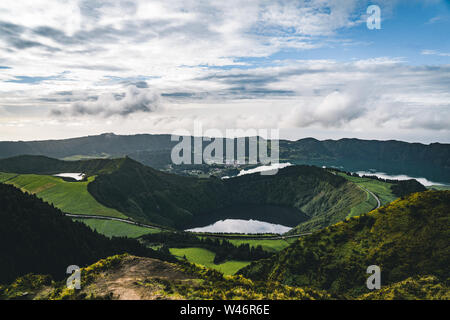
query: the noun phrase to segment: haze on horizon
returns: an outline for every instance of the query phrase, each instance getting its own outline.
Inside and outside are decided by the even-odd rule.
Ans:
[[[116,134],[169,133],[181,128],[193,131],[194,121],[201,121],[204,128],[230,129],[237,128],[280,128],[280,137],[287,139],[310,137],[325,139],[356,138],[430,143],[435,142],[450,143],[450,1],[443,0],[341,1],[321,0],[275,1],[224,1],[100,0],[36,0],[32,2],[2,0],[0,7],[0,140],[35,140],[68,138],[112,132]],[[367,7],[376,3],[381,9],[381,30],[369,30],[366,25]]]

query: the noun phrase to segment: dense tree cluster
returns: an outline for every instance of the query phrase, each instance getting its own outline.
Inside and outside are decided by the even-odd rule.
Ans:
[[[408,195],[412,193],[419,192],[427,190],[425,186],[424,186],[416,180],[415,179],[411,179],[411,180],[398,181],[397,183],[391,186],[391,189],[394,194],[399,197],[403,197]]]
[[[450,218],[450,191],[427,191],[413,194],[393,202],[386,206],[360,216],[351,218],[302,238],[289,247],[270,258],[254,262],[240,271],[243,276],[257,280],[275,280],[288,285],[299,286],[308,286],[324,290],[336,294],[355,297],[369,292],[366,287],[367,267],[374,264],[381,268],[383,286],[399,282],[413,276],[434,276],[441,282],[448,281],[449,274],[450,252],[448,246]]]
[[[178,233],[165,233],[148,234],[143,236],[142,238],[146,243],[154,245],[163,244],[165,248],[180,248],[197,247],[206,249],[216,253],[214,263],[218,264],[228,260],[254,261],[257,260],[270,257],[272,254],[264,250],[260,245],[253,247],[248,244],[242,244],[238,246],[224,239],[205,237],[199,237],[193,234],[177,232]]]

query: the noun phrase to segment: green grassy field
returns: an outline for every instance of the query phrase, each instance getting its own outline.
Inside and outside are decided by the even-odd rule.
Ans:
[[[366,201],[364,201],[352,208],[347,218],[360,215],[371,211],[372,210],[376,207],[377,203],[376,199],[366,191],[364,190],[366,194]]]
[[[392,184],[379,181],[374,179],[349,176],[344,173],[339,172],[336,174],[340,175],[348,180],[369,190],[379,197],[382,206],[389,203],[398,198],[392,193],[391,188]],[[375,204],[371,207],[373,208],[375,206],[376,202],[369,200],[368,207],[371,203]],[[362,208],[357,208],[359,209],[353,208],[356,210],[361,211],[363,214]],[[361,206],[364,204],[360,204]]]
[[[447,190],[450,190],[450,186],[446,185],[433,185],[431,186],[427,186],[427,189],[434,190],[432,189],[437,190],[443,191]]]
[[[0,173],[0,180],[7,184],[11,184],[24,191],[35,194],[40,198],[67,213],[89,215],[95,215],[108,216],[122,218],[128,218],[119,211],[104,206],[94,199],[87,189],[87,185],[95,179],[95,177],[89,177],[88,181],[76,182],[71,182],[65,181],[61,178],[52,176],[31,174],[22,174],[18,175],[7,173]]]
[[[142,227],[118,221],[114,221],[98,219],[72,219],[81,222],[87,225],[92,229],[97,231],[99,233],[109,237],[115,236],[120,237],[138,238],[139,237],[146,234],[159,232],[161,230]]]
[[[11,173],[1,173],[0,171],[0,183],[3,183],[11,179],[16,176],[17,176],[17,174]]]
[[[93,159],[106,159],[110,157],[110,155],[109,154],[101,153],[103,154],[95,155],[75,155],[63,158],[60,160],[69,161],[88,160]]]
[[[175,256],[181,260],[185,256],[187,260],[193,263],[199,264],[210,268],[218,270],[227,275],[232,275],[242,268],[251,263],[247,261],[228,261],[224,263],[220,264],[214,264],[215,253],[205,249],[201,248],[170,248],[170,252]]]
[[[228,241],[236,246],[243,244],[248,244],[252,247],[256,247],[260,244],[264,250],[271,252],[277,252],[285,248],[298,239],[296,238],[291,238],[275,240],[256,239],[248,239],[248,240],[241,238],[246,236],[250,237],[255,235],[247,234],[235,234],[235,238],[239,237],[239,239],[234,239],[231,237],[224,239]],[[215,239],[214,234],[212,233],[207,236],[199,236],[200,239],[209,238]],[[276,236],[273,234],[268,234],[267,237],[271,237]]]

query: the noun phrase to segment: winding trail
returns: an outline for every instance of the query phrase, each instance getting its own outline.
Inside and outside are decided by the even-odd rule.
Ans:
[[[165,228],[160,226],[145,224],[134,221],[130,219],[130,220],[113,217],[106,216],[88,215],[84,215],[74,214],[64,213],[65,216],[73,218],[86,219],[99,219],[104,220],[117,221],[134,225],[147,228],[154,229],[162,230],[173,231],[173,229]]]
[[[367,192],[374,197],[377,202],[377,206],[371,210],[373,210],[378,209],[381,205],[381,203],[378,197],[371,191],[359,185],[357,186],[359,187],[365,191]]]

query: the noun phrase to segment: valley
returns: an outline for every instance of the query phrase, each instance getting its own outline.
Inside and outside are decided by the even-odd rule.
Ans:
[[[362,217],[372,210],[376,211],[392,202],[405,192],[426,190],[422,185],[372,178],[330,168],[320,168],[312,166],[289,166],[280,170],[276,176],[263,176],[258,173],[241,175],[225,179],[179,176],[153,169],[128,158],[63,161],[44,157],[24,156],[17,158],[0,160],[0,171],[11,171],[0,173],[0,182],[34,195],[64,212],[66,216],[115,241],[116,237],[126,237],[162,256],[182,264],[190,263],[199,268],[206,268],[218,271],[226,276],[241,274],[248,278],[266,281],[259,271],[254,275],[253,270],[273,259],[296,246],[298,242],[315,236],[319,232]],[[278,234],[274,234],[274,229],[242,229],[241,233],[227,233],[235,229],[203,229],[199,227],[214,223],[223,219],[231,221],[265,221],[266,227],[280,225],[287,226]],[[322,286],[312,282],[288,282],[282,284],[297,287],[309,286],[332,293],[335,298],[343,291]],[[54,175],[63,172],[81,172],[87,174],[83,179],[67,176],[59,177]],[[112,292],[118,298],[124,294]],[[187,233],[180,230],[194,229]],[[282,278],[272,278],[277,282]],[[35,297],[41,297],[42,292]]]
[[[449,300],[450,290],[447,283],[449,255],[447,244],[448,236],[448,209],[450,205],[450,191],[426,191],[411,195],[359,217],[354,217],[294,241],[267,258],[252,262],[227,261],[221,264],[214,264],[212,251],[190,247],[169,249],[179,258],[177,262],[125,254],[111,256],[84,267],[81,272],[81,290],[68,289],[63,284],[46,275],[25,275],[8,284],[0,284],[0,298],[7,299],[213,299],[317,299],[434,299]],[[372,293],[365,287],[366,265],[372,262],[383,267],[383,288]],[[197,260],[203,263],[192,264],[185,260],[188,256],[192,260]]]
[[[3,181],[35,194],[66,212],[71,214],[82,215],[107,216],[124,219],[130,218],[139,223],[178,229],[187,229],[213,223],[223,218],[252,219],[293,227],[313,217],[318,218],[324,210],[336,221],[346,216],[351,208],[367,200],[366,194],[360,189],[344,179],[319,168],[307,166],[295,166],[284,168],[276,176],[262,176],[258,174],[245,175],[223,180],[213,178],[203,179],[179,176],[158,171],[127,158],[107,160],[92,160],[69,162],[46,158],[30,156],[0,160],[0,170],[7,173],[1,175]],[[83,181],[67,181],[62,178],[45,175],[41,173],[56,174],[47,169],[53,166],[55,172],[61,172],[61,168],[72,169],[83,169],[71,172],[86,172],[87,178]],[[34,169],[37,159],[42,165],[40,169]],[[17,175],[12,176],[13,169]],[[36,173],[22,173],[32,171]]]
[[[105,310],[135,316],[138,304],[149,318],[178,319],[287,319],[330,312],[332,317],[385,317],[393,314],[376,300],[438,300],[443,307],[450,298],[450,45],[450,0],[404,1],[309,0],[253,1],[76,0],[0,0],[0,303],[11,307],[12,316],[28,309],[34,314],[62,316],[84,312],[84,306],[99,305],[86,315],[105,318]],[[401,314],[435,311],[418,303],[398,303]],[[127,306],[110,300],[150,300]],[[32,308],[50,306],[50,313]],[[44,303],[14,300],[58,301]]]

